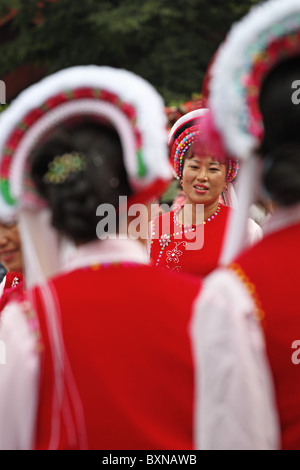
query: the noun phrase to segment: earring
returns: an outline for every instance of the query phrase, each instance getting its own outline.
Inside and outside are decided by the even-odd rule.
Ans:
[[[224,190],[226,193],[228,191],[228,187],[227,183],[225,183]]]

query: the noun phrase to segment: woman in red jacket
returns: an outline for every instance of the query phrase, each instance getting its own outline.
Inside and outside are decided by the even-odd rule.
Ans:
[[[0,339],[6,346],[7,363],[0,371],[0,449],[194,449],[194,371],[190,338],[188,333],[195,302],[201,290],[201,281],[191,276],[160,272],[149,264],[145,241],[134,229],[135,217],[131,210],[135,204],[142,209],[165,190],[172,176],[167,150],[166,118],[162,99],[148,83],[130,72],[104,67],[89,66],[66,69],[46,78],[23,92],[2,115],[0,145],[3,196],[9,206],[13,200],[18,204],[26,274],[26,293],[5,306],[1,316]],[[172,285],[175,292],[183,291],[181,297],[165,295],[163,285]],[[148,227],[148,210],[142,211],[141,223]]]
[[[169,139],[170,158],[177,178],[180,182],[185,198],[183,202],[175,208],[152,220],[150,256],[155,265],[171,271],[185,271],[200,276],[205,276],[218,266],[226,225],[230,215],[236,206],[236,198],[233,183],[238,173],[239,164],[237,159],[226,160],[216,157],[209,147],[205,148],[201,143],[203,131],[202,121],[208,110],[203,108],[186,114],[175,123],[170,132]],[[261,238],[262,230],[253,220],[249,218],[247,237],[249,243],[253,243]]]

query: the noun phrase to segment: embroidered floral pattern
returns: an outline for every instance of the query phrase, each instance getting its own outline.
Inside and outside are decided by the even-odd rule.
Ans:
[[[20,280],[17,276],[15,277],[14,278],[12,282],[11,287],[14,287],[18,285],[20,281]]]
[[[175,248],[172,250],[168,250],[166,253],[166,259],[167,263],[179,263],[179,262],[184,250],[178,250],[178,248],[181,244],[185,250],[187,242],[182,241],[184,242],[175,243]]]

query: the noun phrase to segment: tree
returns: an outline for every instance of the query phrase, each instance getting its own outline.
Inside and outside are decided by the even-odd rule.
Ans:
[[[163,96],[167,104],[188,100],[193,93],[200,93],[203,79],[206,69],[215,51],[224,38],[232,23],[245,14],[259,0],[246,0],[242,2],[238,0],[216,0],[212,2],[205,0],[85,0],[80,2],[72,0],[46,0],[38,2],[34,0],[1,0],[0,15],[5,15],[12,6],[17,9],[18,13],[9,24],[13,37],[4,44],[5,52],[0,58],[1,76],[20,65],[28,62],[44,66],[47,74],[72,65],[89,64],[108,65],[128,69],[140,75],[152,83]]]

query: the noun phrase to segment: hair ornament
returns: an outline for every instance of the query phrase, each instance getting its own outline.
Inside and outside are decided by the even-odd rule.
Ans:
[[[226,177],[226,183],[229,183],[233,181],[236,177],[238,173],[239,169],[239,161],[234,159],[230,159],[229,161],[228,159],[228,165]]]
[[[56,156],[48,165],[48,170],[43,179],[46,184],[61,184],[65,182],[71,174],[75,174],[84,171],[86,168],[86,159],[84,155],[75,151],[70,153],[66,153],[60,156]]]

